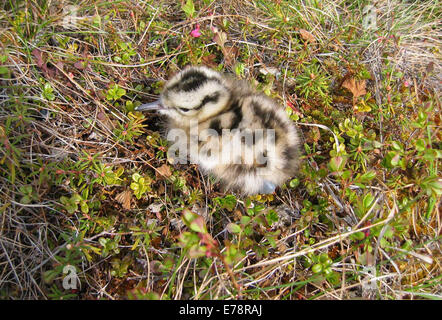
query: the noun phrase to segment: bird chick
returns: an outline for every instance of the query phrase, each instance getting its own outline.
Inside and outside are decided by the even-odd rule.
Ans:
[[[245,81],[238,80],[203,66],[189,67],[174,76],[166,83],[159,100],[152,103],[141,105],[135,110],[143,111],[156,110],[167,117],[167,139],[174,144],[169,148],[169,152],[174,152],[173,157],[182,161],[186,159],[198,164],[204,173],[213,175],[228,189],[236,191],[246,195],[272,193],[279,186],[295,174],[299,163],[300,150],[299,146],[300,142],[294,123],[288,119],[284,110],[272,99],[261,93],[253,91]]]

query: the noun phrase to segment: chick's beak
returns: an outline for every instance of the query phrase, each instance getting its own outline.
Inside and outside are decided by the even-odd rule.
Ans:
[[[152,111],[165,109],[165,108],[162,103],[161,99],[158,100],[150,103],[144,104],[143,104],[135,108],[136,111]]]

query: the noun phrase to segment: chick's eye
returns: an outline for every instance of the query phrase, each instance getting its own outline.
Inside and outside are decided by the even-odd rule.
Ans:
[[[184,112],[187,112],[191,110],[192,109],[184,108],[179,107],[180,110]]]

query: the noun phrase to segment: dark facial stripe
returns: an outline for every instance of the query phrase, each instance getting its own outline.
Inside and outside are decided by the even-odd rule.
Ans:
[[[214,130],[219,134],[217,135],[221,135],[222,131],[221,127],[221,123],[220,119],[215,119],[211,121],[209,125],[209,128]]]
[[[210,77],[201,72],[197,70],[192,70],[185,72],[179,81],[173,85],[167,88],[167,90],[178,91],[182,91],[187,92],[192,91],[198,88],[204,84],[208,81],[214,81],[220,83],[222,82],[218,78]]]
[[[181,90],[186,92],[194,90],[204,84],[208,79],[208,77],[204,74],[200,72],[192,70],[184,74],[180,81],[181,83]]]
[[[231,111],[233,114],[233,118],[229,129],[234,129],[238,128],[240,122],[242,121],[243,117],[242,109],[241,108],[238,101],[234,100],[232,104]]]
[[[298,155],[298,149],[294,146],[287,146],[285,150],[284,149],[283,154],[286,160],[289,161],[295,159],[297,159]]]
[[[274,128],[272,121],[276,116],[274,111],[272,110],[264,110],[258,103],[254,102],[252,102],[252,106],[253,106],[255,111],[255,115],[260,119],[265,129],[269,129]]]
[[[171,86],[166,88],[167,91],[187,91],[185,92],[191,91],[197,88],[203,84],[208,80],[207,76],[200,72],[195,70],[192,70],[187,72],[182,76],[180,80]]]
[[[205,105],[210,102],[217,103],[220,95],[219,92],[216,92],[212,94],[204,97],[201,103],[195,108],[196,110],[200,109]]]

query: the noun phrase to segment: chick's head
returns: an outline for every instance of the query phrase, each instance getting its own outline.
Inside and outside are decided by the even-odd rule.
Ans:
[[[204,121],[214,116],[222,111],[229,103],[231,94],[227,84],[220,73],[205,67],[189,67],[178,73],[167,82],[162,92],[159,100],[152,103],[142,105],[137,108],[138,111],[157,110],[161,114],[168,116],[177,122],[187,123],[191,120]]]

